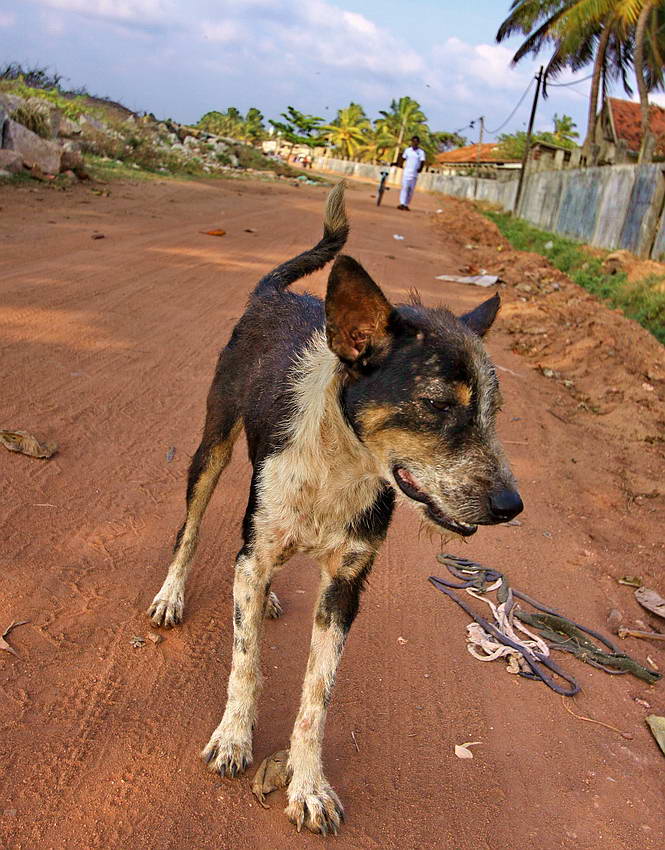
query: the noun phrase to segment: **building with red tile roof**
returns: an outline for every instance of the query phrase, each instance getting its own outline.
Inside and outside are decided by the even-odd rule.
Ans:
[[[605,101],[597,119],[595,131],[595,140],[600,149],[597,160],[599,164],[608,163],[617,164],[634,162],[638,155],[642,141],[641,124],[641,109],[639,103],[608,97]],[[650,105],[650,129],[655,139],[654,156],[659,159],[665,157],[665,109],[655,105]]]
[[[474,144],[441,153],[435,157],[436,166],[446,167],[450,166],[493,165],[501,165],[519,163],[519,160],[503,156],[499,152],[497,143],[485,143],[483,144]]]

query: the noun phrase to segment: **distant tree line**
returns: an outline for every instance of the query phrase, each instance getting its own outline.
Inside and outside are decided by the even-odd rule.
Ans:
[[[301,112],[291,105],[280,116],[280,120],[269,120],[273,134],[290,146],[303,145],[310,147],[326,146],[337,156],[367,162],[394,161],[413,135],[418,135],[430,161],[439,152],[467,144],[465,137],[453,132],[432,130],[418,102],[408,96],[391,102],[389,109],[380,111],[376,119],[370,120],[361,104],[352,102],[346,107],[339,109],[334,120],[327,124],[322,117]],[[251,108],[244,117],[236,107],[231,107],[222,112],[214,111],[206,113],[196,125],[204,130],[256,143],[268,137],[264,117],[258,109]]]

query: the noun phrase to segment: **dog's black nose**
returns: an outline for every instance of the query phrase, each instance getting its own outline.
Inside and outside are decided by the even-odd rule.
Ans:
[[[489,498],[490,511],[495,522],[504,522],[510,520],[523,511],[523,502],[518,492],[512,489],[504,488],[490,493]]]

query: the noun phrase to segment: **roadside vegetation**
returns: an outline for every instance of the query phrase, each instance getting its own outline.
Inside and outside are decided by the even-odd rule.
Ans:
[[[169,118],[161,121],[151,114],[135,113],[108,98],[95,96],[83,89],[67,89],[62,77],[46,68],[21,66],[15,62],[0,68],[0,118],[7,116],[53,146],[76,153],[78,178],[84,174],[84,163],[107,172],[107,176],[124,172],[135,175],[139,171],[164,176],[227,176],[231,173],[251,172],[255,175],[304,179],[301,172],[276,157],[265,156],[259,145],[266,134],[261,113],[254,108],[244,117],[236,110],[227,110],[228,114],[210,113],[197,126],[183,125]],[[42,179],[40,173],[28,168],[34,178]],[[21,178],[20,174],[2,180]],[[307,180],[319,180],[308,174]]]
[[[661,343],[665,344],[665,277],[650,277],[637,281],[629,281],[626,273],[621,271],[611,273],[604,268],[603,259],[590,254],[584,246],[571,240],[537,229],[523,220],[514,218],[510,214],[494,210],[482,209],[483,213],[495,223],[502,234],[515,249],[537,253],[547,258],[552,265],[566,274],[576,283],[616,308],[620,308],[626,316],[637,321],[654,335]]]

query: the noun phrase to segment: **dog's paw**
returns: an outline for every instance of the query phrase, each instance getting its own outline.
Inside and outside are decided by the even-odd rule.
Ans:
[[[147,614],[155,626],[161,626],[170,628],[181,623],[184,615],[184,598],[182,594],[174,593],[166,596],[161,590],[154,599],[149,608]]]
[[[283,609],[277,596],[274,592],[270,592],[266,601],[265,618],[268,619],[276,619],[283,615]]]
[[[202,752],[201,757],[211,771],[219,773],[223,777],[234,778],[244,772],[252,762],[252,753],[251,744],[234,742],[222,736],[214,734]]]
[[[299,793],[293,796],[289,795],[289,803],[284,811],[289,820],[295,825],[299,833],[304,826],[312,832],[324,835],[332,834],[337,835],[341,825],[345,818],[343,807],[336,793],[330,786],[326,785],[314,793]]]

